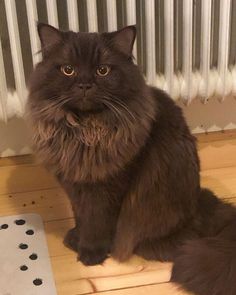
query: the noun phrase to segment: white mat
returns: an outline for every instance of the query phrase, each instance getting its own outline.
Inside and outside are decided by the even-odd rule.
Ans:
[[[35,214],[24,214],[26,215],[21,215],[5,217],[0,217],[0,295],[57,295],[52,272],[45,235],[42,220],[40,216]]]

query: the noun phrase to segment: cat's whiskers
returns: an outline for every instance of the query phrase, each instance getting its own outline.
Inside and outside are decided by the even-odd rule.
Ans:
[[[108,103],[112,105],[111,106],[117,110],[118,110],[119,116],[119,121],[122,123],[123,127],[129,129],[129,125],[132,124],[133,124],[130,119],[130,116],[129,117],[126,115],[130,115],[124,107],[123,109],[123,107],[119,108],[117,107],[120,106],[118,107],[122,106],[118,104],[118,106],[116,105],[114,105],[114,101],[111,97],[103,96],[103,100],[104,98]]]
[[[38,111],[40,112],[44,112],[44,111],[49,109],[50,108],[54,107],[56,105],[61,101],[62,101],[62,98],[59,100],[51,102],[52,101],[48,100],[46,101],[45,99],[46,106],[45,106]],[[54,96],[49,99],[57,99],[60,97],[56,96]]]
[[[117,97],[114,96],[108,93],[106,94],[109,96],[103,96],[106,98],[113,101],[123,108],[132,118],[135,122],[136,120],[136,118],[133,113],[129,110],[128,106]]]
[[[119,121],[123,127],[125,129],[129,128],[129,123],[131,121],[127,118],[126,113],[120,112],[122,111],[115,106],[115,105],[111,103],[112,102],[108,100],[103,98],[103,103],[108,106],[110,106],[109,109],[114,113],[116,117]]]
[[[121,102],[118,98],[114,97],[112,97],[115,102],[125,109],[134,120],[136,120],[135,116],[133,114],[124,103]]]
[[[46,105],[44,108],[40,109],[40,111],[38,112],[42,113],[49,109],[50,107],[50,109],[54,108],[58,108],[62,106],[66,103],[70,101],[72,99],[69,97],[64,97],[64,96],[60,98],[57,96],[53,96],[55,97],[51,97],[51,99],[57,99],[57,100]]]
[[[100,98],[105,105],[113,112],[116,117],[120,122],[123,125],[124,129],[127,125],[127,123],[125,119],[124,121],[124,117],[118,108],[116,107],[110,102],[106,99],[102,98]]]

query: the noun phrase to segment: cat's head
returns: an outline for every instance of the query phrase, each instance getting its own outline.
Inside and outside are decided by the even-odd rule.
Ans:
[[[42,49],[43,61],[37,65],[30,82],[30,100],[35,102],[40,111],[40,106],[45,109],[45,105],[51,110],[53,118],[53,111],[57,111],[73,113],[79,116],[85,116],[89,114],[106,113],[107,115],[112,114],[118,116],[123,113],[127,115],[133,112],[138,99],[143,99],[142,95],[145,84],[144,80],[137,66],[133,63],[132,50],[136,34],[135,26],[128,26],[116,32],[99,34],[97,33],[87,33],[63,32],[49,25],[43,24],[38,24],[38,30]]]

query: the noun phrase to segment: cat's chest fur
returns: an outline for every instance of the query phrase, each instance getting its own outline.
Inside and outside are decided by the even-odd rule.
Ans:
[[[95,119],[88,120],[82,124],[75,124],[72,118],[68,118],[57,123],[40,120],[34,124],[35,131],[34,142],[37,150],[41,158],[48,168],[65,180],[69,180],[75,182],[79,182],[102,181],[111,176],[118,173],[138,152],[145,143],[150,127],[148,122],[145,124],[135,124],[125,128],[121,126],[112,126]]]

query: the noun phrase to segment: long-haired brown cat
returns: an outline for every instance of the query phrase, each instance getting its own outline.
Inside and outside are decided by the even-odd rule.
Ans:
[[[132,58],[132,47],[135,39],[136,31],[133,25],[116,32],[99,34],[89,33],[62,32],[48,25],[39,24],[38,29],[42,47],[43,60],[37,66],[31,78],[28,107],[33,125],[35,147],[47,167],[55,174],[71,200],[77,226],[68,233],[64,243],[79,253],[80,260],[87,265],[102,263],[109,254],[120,261],[126,260],[134,253],[149,259],[174,261],[172,281],[180,283],[188,290],[201,295],[236,295],[236,212],[234,208],[221,202],[210,191],[199,188],[199,162],[195,141],[187,126],[181,110],[164,92],[148,86]]]

